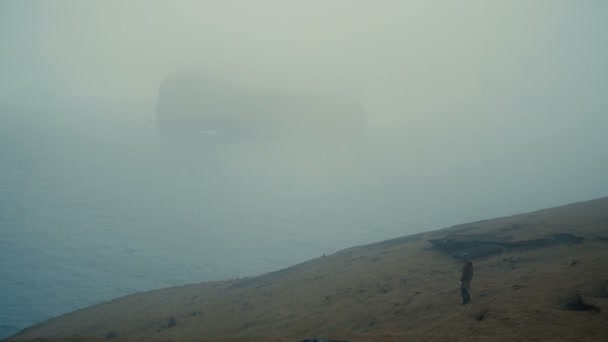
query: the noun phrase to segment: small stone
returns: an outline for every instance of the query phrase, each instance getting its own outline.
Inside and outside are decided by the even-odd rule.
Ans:
[[[174,326],[178,324],[177,323],[174,317],[170,317],[168,320],[167,325],[169,328]]]
[[[106,334],[105,339],[110,339],[114,338],[118,336],[118,333],[114,331],[110,331]]]

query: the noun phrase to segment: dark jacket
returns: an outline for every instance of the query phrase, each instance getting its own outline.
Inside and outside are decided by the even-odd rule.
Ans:
[[[462,273],[460,281],[461,281],[461,287],[468,290],[470,287],[470,283],[473,276],[473,265],[471,261],[466,261],[464,265],[462,267]]]

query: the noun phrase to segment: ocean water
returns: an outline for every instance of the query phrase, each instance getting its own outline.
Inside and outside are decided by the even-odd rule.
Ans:
[[[357,199],[351,198],[348,206],[343,203],[345,192],[354,192],[341,176],[322,176],[323,170],[300,170],[303,160],[295,160],[273,142],[238,141],[210,136],[168,136],[160,134],[150,122],[116,115],[108,117],[86,112],[46,114],[39,110],[6,109],[1,117],[0,218],[0,337],[5,337],[27,326],[95,303],[140,291],[203,281],[250,276],[279,269],[347,247],[400,234],[380,225],[373,227],[372,218],[359,213]]]
[[[550,199],[534,197],[514,201],[506,196],[500,199],[490,194],[509,188],[508,184],[493,188],[465,187],[470,192],[464,197],[459,189],[439,180],[424,182],[410,172],[399,173],[389,167],[379,166],[355,153],[351,156],[329,149],[295,147],[279,140],[248,141],[208,135],[167,136],[159,133],[145,115],[134,115],[127,111],[88,108],[46,111],[42,109],[3,107],[0,119],[0,339],[32,324],[84,307],[127,294],[176,285],[256,275],[276,270],[349,247],[465,222],[568,202],[569,198]]]

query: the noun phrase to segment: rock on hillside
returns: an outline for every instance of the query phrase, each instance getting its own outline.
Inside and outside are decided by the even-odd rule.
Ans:
[[[165,341],[296,341],[321,339],[345,341],[472,341],[550,340],[555,341],[608,341],[608,198],[596,200],[514,216],[477,222],[348,249],[276,272],[255,277],[175,287],[128,296],[77,311],[33,326],[12,337],[11,341],[58,339],[73,341],[113,340],[118,341],[154,340]],[[460,261],[452,256],[462,251],[492,251],[473,253],[475,272],[472,284],[472,303],[461,307],[458,286]]]

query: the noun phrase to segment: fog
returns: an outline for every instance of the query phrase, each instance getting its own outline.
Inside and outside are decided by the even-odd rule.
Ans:
[[[599,1],[27,1],[0,1],[0,212],[1,228],[0,306],[7,308],[4,329],[8,332],[43,319],[122,294],[190,282],[249,276],[274,270],[347,247],[463,223],[605,196],[608,192],[608,112],[608,3]],[[216,112],[238,115],[238,129],[210,119],[194,129],[165,132],[157,127],[161,84],[176,75],[196,75],[206,92],[193,94],[201,107],[213,99]],[[273,135],[258,134],[258,127],[271,127]]]

